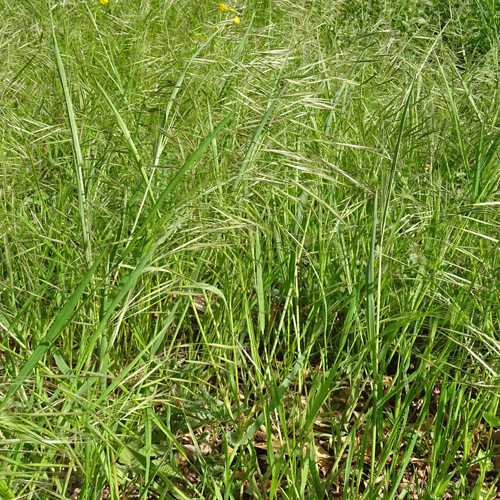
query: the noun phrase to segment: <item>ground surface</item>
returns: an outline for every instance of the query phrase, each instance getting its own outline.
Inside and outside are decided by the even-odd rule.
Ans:
[[[221,5],[213,1],[133,0],[0,0],[0,499],[250,499],[495,498],[500,468],[500,419],[498,404],[500,357],[499,230],[500,226],[499,15],[495,0],[447,1],[248,0]]]

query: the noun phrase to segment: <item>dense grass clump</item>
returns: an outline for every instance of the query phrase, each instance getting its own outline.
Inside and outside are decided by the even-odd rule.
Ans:
[[[53,499],[375,499],[494,498],[499,490],[500,222],[499,15],[495,0],[447,1],[247,0],[224,6],[212,1],[133,0],[0,0],[2,63],[0,67],[0,498]]]

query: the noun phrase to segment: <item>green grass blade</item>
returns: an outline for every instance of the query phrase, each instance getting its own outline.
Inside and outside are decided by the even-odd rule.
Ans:
[[[75,171],[77,184],[78,202],[78,206],[82,235],[85,256],[88,267],[90,265],[92,258],[91,243],[87,220],[86,198],[84,181],[83,176],[83,158],[81,150],[79,137],[71,95],[62,58],[60,52],[56,36],[54,22],[52,16],[52,10],[50,17],[52,28],[53,47],[58,73],[63,91],[67,114],[70,126],[73,147],[75,158]]]
[[[265,411],[259,415],[255,421],[247,430],[237,443],[233,451],[232,456],[236,453],[237,449],[246,443],[251,438],[264,422],[266,417],[266,413],[269,414],[274,411],[280,402],[299,371],[302,367],[305,359],[305,354],[302,354],[294,365],[285,379],[274,393]]]
[[[249,168],[251,161],[258,144],[258,142],[265,129],[267,123],[272,114],[277,101],[276,99],[272,99],[269,103],[266,111],[262,117],[252,138],[251,143],[244,158],[235,182],[235,188],[236,190],[239,186],[243,177]]]
[[[124,252],[124,255],[128,255],[136,245],[140,237],[149,228],[151,223],[157,216],[160,209],[167,198],[177,186],[184,175],[202,156],[206,149],[232,119],[236,111],[232,111],[229,115],[225,117],[205,139],[201,143],[177,172],[160,196],[156,203],[147,216],[141,226],[134,235],[131,241]]]
[[[4,480],[0,480],[0,499],[5,500],[11,500],[15,498],[15,496],[11,489],[9,488],[7,484]]]
[[[142,160],[137,149],[126,124],[113,102],[103,87],[96,81],[98,87],[111,109],[119,127],[132,153],[136,164],[145,183],[146,189],[153,203],[155,203],[154,195],[151,190],[150,182],[145,171]]]
[[[234,70],[242,54],[249,39],[250,33],[253,27],[255,16],[254,12],[245,33],[240,43],[233,59],[230,67],[228,71],[228,75],[223,84],[219,93],[218,99],[220,100],[223,96],[227,86],[229,83]]]
[[[75,291],[55,318],[51,327],[43,339],[37,346],[12,383],[9,388],[4,399],[0,403],[0,408],[4,407],[12,396],[14,395],[30,374],[44,355],[52,346],[65,327],[87,286],[89,284],[103,257],[103,253],[87,272],[82,281]]]
[[[262,253],[260,239],[260,232],[257,227],[255,237],[255,274],[256,286],[258,309],[258,317],[259,333],[263,339],[266,328],[266,312],[264,295],[265,295],[264,289],[263,276]]]
[[[168,130],[168,124],[171,111],[176,98],[182,87],[184,80],[189,69],[197,57],[216,35],[218,32],[214,32],[193,54],[186,64],[174,86],[174,88],[167,104],[162,124],[158,131],[160,131],[157,138],[155,151],[154,154],[154,165],[158,165],[163,151],[166,145],[166,136],[163,130]]]
[[[81,369],[89,363],[96,343],[100,338],[107,326],[109,318],[113,313],[115,309],[125,296],[132,289],[143,272],[150,259],[158,247],[164,243],[175,231],[180,224],[179,220],[170,227],[163,237],[159,238],[143,256],[130,274],[125,280],[117,292],[114,298],[110,302],[99,323],[90,337],[85,347],[82,346],[82,351],[76,369],[76,373],[80,373]]]

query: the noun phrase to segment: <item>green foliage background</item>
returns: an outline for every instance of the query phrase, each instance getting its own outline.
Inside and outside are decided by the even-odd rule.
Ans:
[[[498,423],[499,295],[499,15],[496,0],[399,2],[250,0],[229,5],[236,13],[220,11],[216,1],[82,1],[0,0],[0,138],[0,447],[0,498],[326,498],[338,493],[339,498],[493,498],[497,478],[495,432]]]

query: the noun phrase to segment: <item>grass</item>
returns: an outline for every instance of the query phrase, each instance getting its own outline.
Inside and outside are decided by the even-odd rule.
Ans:
[[[494,0],[400,2],[250,0],[229,5],[235,12],[219,10],[217,2],[188,0],[86,1],[0,0],[2,65],[0,69],[0,233],[0,498],[53,499],[374,499],[495,498],[500,487],[499,336],[500,143],[498,14]]]

